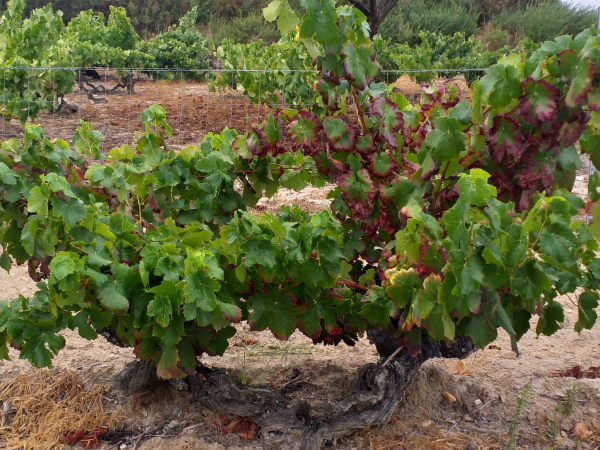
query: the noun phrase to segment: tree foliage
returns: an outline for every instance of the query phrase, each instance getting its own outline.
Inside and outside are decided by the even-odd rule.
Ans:
[[[0,113],[6,121],[15,116],[23,123],[30,118],[35,118],[41,110],[55,111],[59,108],[61,98],[71,91],[79,75],[79,68],[105,67],[118,70],[123,75],[130,73],[132,68],[159,69],[208,69],[213,48],[211,41],[200,34],[195,27],[198,11],[194,8],[182,17],[178,26],[173,27],[145,43],[136,32],[124,8],[110,6],[110,14],[106,20],[102,13],[95,13],[91,10],[81,12],[64,28],[60,12],[54,14],[50,6],[34,10],[29,18],[24,19],[25,0],[10,0],[0,22],[0,75],[2,79],[2,93],[0,99]],[[178,81],[184,78],[207,79],[207,72],[177,71]],[[172,78],[176,75],[166,70],[149,71],[153,77]],[[69,70],[58,70],[53,68],[74,68]]]

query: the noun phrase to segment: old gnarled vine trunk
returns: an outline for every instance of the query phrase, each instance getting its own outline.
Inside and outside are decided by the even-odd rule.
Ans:
[[[360,370],[357,382],[346,398],[339,401],[328,401],[312,406],[305,402],[291,406],[291,401],[280,392],[270,387],[238,385],[225,370],[215,370],[210,373],[202,368],[190,379],[192,392],[199,401],[204,402],[223,414],[246,416],[252,418],[260,427],[260,438],[264,449],[297,450],[319,450],[326,442],[333,442],[338,439],[370,426],[378,426],[387,422],[404,396],[405,390],[426,357],[411,357],[404,349],[398,357],[385,366],[377,364],[367,364]]]
[[[387,422],[403,399],[405,391],[421,366],[428,358],[422,352],[413,358],[406,349],[402,349],[388,364],[367,364],[359,372],[354,386],[345,398],[338,400],[329,400],[313,406],[305,401],[295,404],[281,391],[270,387],[239,384],[223,369],[210,369],[199,363],[194,374],[187,377],[190,390],[196,399],[212,409],[226,415],[250,417],[260,428],[260,439],[264,450],[318,450],[325,444],[350,435],[367,427],[383,425]],[[135,361],[127,366],[115,379],[115,387],[130,394],[144,389],[158,381],[150,361]],[[439,346],[442,356],[448,358],[463,358],[475,351],[475,346],[470,338],[457,337],[455,343]],[[381,355],[386,358],[396,347],[391,345],[395,339],[390,338],[386,345],[377,347]]]

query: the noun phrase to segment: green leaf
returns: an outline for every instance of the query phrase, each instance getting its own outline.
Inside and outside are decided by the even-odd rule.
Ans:
[[[416,263],[419,259],[420,235],[411,233],[407,230],[400,230],[396,235],[396,241],[395,248],[397,256],[405,256],[410,263]]]
[[[59,197],[55,197],[52,203],[54,212],[58,217],[62,217],[68,229],[73,228],[79,221],[84,219],[86,215],[84,204],[81,200],[73,198],[69,198],[67,202],[66,202]]]
[[[469,104],[465,99],[449,110],[448,116],[452,118],[456,118],[463,126],[471,125],[470,114],[471,113]]]
[[[322,322],[327,332],[333,334],[340,331],[339,326],[336,321],[336,315],[334,311],[337,305],[335,299],[330,298],[320,298],[315,301],[309,302],[309,309],[298,317],[298,327],[305,335],[315,340],[319,339],[323,327]]]
[[[333,117],[330,117],[325,120],[323,124],[329,139],[333,142],[335,149],[346,150],[350,150],[354,147],[355,135],[354,131],[341,119]]]
[[[110,325],[112,321],[112,313],[109,311],[105,311],[94,305],[91,309],[88,310],[90,319],[94,327],[99,328],[104,328]]]
[[[116,235],[110,231],[109,227],[103,223],[99,222],[95,222],[94,225],[94,232],[109,240],[110,241],[115,241],[116,239]]]
[[[230,322],[234,323],[238,323],[241,321],[242,313],[240,308],[236,305],[219,301],[217,301],[217,305],[218,305],[225,319]]]
[[[246,279],[247,275],[247,270],[245,266],[244,265],[240,265],[236,267],[235,272],[236,278],[242,283],[244,283]]]
[[[423,321],[427,319],[438,303],[438,294],[441,284],[440,276],[432,274],[423,281],[423,289],[418,290],[415,298],[411,304],[411,309],[413,318],[418,326],[424,326]],[[436,341],[442,338],[438,335]]]
[[[395,309],[395,305],[390,300],[385,290],[379,286],[373,285],[369,290],[364,298],[360,316],[365,319],[370,326],[379,326],[385,329],[388,328],[390,321],[390,315]]]
[[[368,269],[366,272],[359,277],[358,282],[359,284],[367,286],[374,283],[375,281],[375,273],[376,275],[375,269]]]
[[[232,338],[236,333],[236,329],[230,326],[228,326],[216,332],[210,341],[207,347],[208,353],[213,356],[217,355],[222,356],[228,347],[228,339]]]
[[[522,226],[518,224],[512,223],[508,231],[508,251],[506,255],[506,263],[508,267],[514,266],[516,264],[521,262],[525,256],[527,251],[527,234],[523,230]]]
[[[343,245],[339,243],[332,237],[325,235],[320,238],[318,243],[317,248],[321,256],[325,259],[333,263],[337,263],[339,260],[345,258],[341,250]]]
[[[209,276],[204,270],[201,269],[190,275],[185,279],[186,283],[184,289],[186,303],[193,303],[203,310],[206,311],[211,311],[217,306],[217,295],[214,293],[220,289],[220,284]]]
[[[489,322],[485,317],[477,316],[471,316],[468,324],[465,329],[465,334],[472,338],[473,342],[480,348],[486,348],[484,347],[497,338],[497,331]]]
[[[590,224],[590,230],[595,238],[600,241],[600,202],[596,202],[591,205],[590,211],[590,215],[592,216],[592,220]]]
[[[398,109],[397,105],[382,95],[374,104],[373,107],[374,112],[380,117],[380,131],[385,139],[392,148],[397,148],[397,143],[396,134],[401,128],[404,123],[404,119],[402,114]]]
[[[442,317],[444,330],[444,335],[448,340],[453,341],[455,337],[456,324],[453,321],[451,317],[446,314],[445,313]]]
[[[332,287],[335,282],[335,278],[331,276],[327,268],[313,258],[308,258],[301,267],[301,271],[304,275],[304,281],[309,287],[315,288],[319,285],[323,287]]]
[[[413,289],[418,279],[418,274],[414,268],[407,269],[391,269],[386,272],[387,283],[386,284],[386,292],[397,307],[402,308],[407,305],[411,298]]]
[[[65,279],[69,275],[75,273],[75,263],[72,259],[70,254],[66,252],[59,252],[52,260],[49,266],[51,273],[52,279],[59,281]]]
[[[489,229],[477,229],[473,241],[474,244],[484,247],[482,254],[483,257],[488,264],[495,264],[499,266],[504,266],[505,260],[504,254],[502,253],[497,244],[493,239],[493,232]]]
[[[589,272],[593,275],[594,278],[600,279],[600,258],[594,258],[591,263],[588,264],[588,268]]]
[[[158,377],[164,379],[177,378],[181,376],[181,372],[177,365],[178,361],[179,361],[177,349],[175,345],[163,345],[162,350],[161,357],[157,366],[157,373]]]
[[[514,268],[511,280],[511,287],[514,292],[515,293],[529,299],[536,299],[540,297],[544,291],[549,291],[551,288],[551,282],[547,275],[537,267],[535,260],[528,260],[523,266]]]
[[[324,120],[323,124],[325,129],[327,133],[328,138],[333,142],[337,141],[348,130],[348,126],[345,121],[339,118],[335,117],[329,117]]]
[[[537,329],[536,331],[538,335],[543,334],[549,336],[553,334],[560,329],[560,323],[564,322],[565,319],[563,307],[559,302],[551,301],[544,307],[544,311],[538,322]]]
[[[129,307],[129,302],[127,297],[133,289],[142,283],[141,277],[139,271],[135,268],[130,267],[124,264],[111,264],[111,270],[114,278],[109,280],[100,287],[98,294],[102,304],[113,311],[126,311]]]
[[[73,330],[78,327],[78,332],[81,337],[88,340],[92,340],[97,338],[97,334],[95,330],[88,324],[89,317],[89,313],[86,311],[81,311],[76,315],[69,317],[69,327]]]
[[[587,94],[592,90],[592,82],[596,73],[596,69],[590,59],[585,56],[581,56],[577,62],[577,67],[573,67],[571,73],[572,81],[566,96],[566,104],[571,107],[575,107],[580,105],[582,101],[586,100]]]
[[[452,238],[458,228],[465,225],[465,222],[468,216],[469,206],[468,204],[464,202],[464,199],[461,199],[455,203],[453,207],[449,209],[445,212],[443,217],[442,222],[446,230],[449,237]]]
[[[459,192],[459,198],[463,201],[476,206],[485,206],[488,198],[496,196],[497,192],[495,186],[486,183],[490,176],[488,173],[480,169],[471,169],[468,175],[463,173],[459,174],[460,178],[458,182]]]
[[[140,359],[147,360],[151,358],[155,355],[160,351],[160,346],[157,339],[152,339],[146,338],[141,340],[141,342],[134,347],[134,353],[136,357]]]
[[[433,149],[433,155],[438,163],[442,163],[448,161],[457,157],[459,153],[465,150],[465,136],[462,130],[462,126],[458,120],[454,118],[442,117],[437,118],[434,122],[435,128],[426,137],[424,143],[428,146]]]
[[[372,165],[373,172],[376,176],[384,178],[390,176],[394,171],[396,164],[392,156],[388,153],[378,153],[373,156]]]
[[[374,184],[368,173],[365,169],[362,169],[356,173],[352,172],[344,179],[337,183],[342,186],[344,199],[349,204],[351,201],[356,200],[366,206],[371,206],[370,202],[371,202],[375,193],[374,190]]]
[[[42,329],[30,323],[23,331],[23,336],[26,341],[23,346],[19,358],[26,359],[33,365],[37,367],[47,367],[51,365],[52,353],[57,354],[60,349],[64,347],[66,341],[64,337],[56,335],[56,329]]]
[[[501,64],[497,64],[488,68],[485,76],[481,78],[479,86],[483,95],[490,93],[489,98],[489,104],[494,107],[502,107],[507,105],[514,99],[518,98],[520,94],[520,87],[519,72],[517,68],[513,66],[504,66]]]
[[[168,326],[171,319],[172,313],[172,305],[171,300],[169,297],[161,295],[156,295],[153,300],[150,301],[147,308],[147,313],[149,317],[154,317],[156,321],[160,326],[164,327]]]
[[[298,320],[296,316],[304,311],[302,309],[294,306],[289,295],[281,290],[269,289],[267,294],[262,292],[258,292],[248,299],[248,306],[252,311],[248,319],[248,321],[253,331],[262,331],[269,328],[278,339],[287,340],[296,328]]]
[[[277,21],[278,28],[282,31],[287,32],[292,32],[297,25],[299,20],[298,16],[294,12],[291,8],[287,0],[273,0],[267,7],[263,8],[263,15],[266,21],[269,22]]]
[[[374,79],[378,75],[380,68],[379,64],[371,59],[374,54],[373,48],[365,45],[360,45],[356,47],[351,43],[347,43],[342,52],[345,56],[344,61],[345,70],[351,78],[355,86],[362,90],[367,87],[371,79]]]
[[[28,221],[23,228],[21,236],[21,243],[23,247],[27,252],[31,256],[33,256],[35,248],[35,243],[37,235],[39,228],[39,220],[38,216],[31,216]]]
[[[36,186],[31,189],[29,193],[30,195],[28,199],[28,206],[27,208],[28,212],[36,213],[43,219],[47,216],[48,210],[49,192],[45,192],[49,189],[40,186]]]
[[[1,162],[0,163],[0,181],[5,184],[10,185],[15,185],[17,184],[17,180],[15,174],[5,163]]]
[[[471,86],[471,97],[472,101],[471,108],[471,119],[474,124],[481,125],[483,124],[484,120],[482,108],[482,95],[481,90],[479,85],[479,81],[475,81]]]
[[[315,40],[322,44],[334,44],[338,39],[338,29],[336,25],[337,17],[335,9],[335,3],[331,0],[304,0],[304,6],[307,12],[303,17],[300,27],[300,36],[303,38],[310,38],[314,36]]]
[[[511,320],[508,316],[503,306],[502,305],[501,301],[496,300],[495,306],[496,304],[495,316],[494,318],[497,325],[501,327],[513,338],[516,336],[516,332],[514,328]]]
[[[53,192],[57,192],[69,189],[69,184],[65,178],[54,173],[51,173],[43,177],[43,180],[48,183],[49,187]]]
[[[155,274],[159,276],[162,275],[165,280],[175,281],[175,282],[179,281],[182,273],[181,271],[183,266],[179,258],[171,255],[166,255],[158,260],[157,265],[155,270]]]
[[[101,286],[98,292],[98,296],[100,299],[102,304],[111,310],[116,311],[126,311],[129,307],[129,302],[123,293],[123,291],[118,281],[111,279]]]
[[[461,273],[460,286],[460,293],[464,295],[468,294],[473,291],[479,291],[483,278],[483,268],[485,264],[483,260],[478,255],[471,255],[467,261]]]
[[[8,336],[4,333],[0,333],[0,360],[10,360],[9,352],[7,344],[8,344],[7,340]]]
[[[134,288],[141,284],[141,278],[138,270],[125,264],[111,264],[111,270],[115,279],[119,284],[123,292],[129,293]]]
[[[597,319],[597,313],[593,310],[598,307],[598,294],[594,292],[584,292],[579,296],[578,309],[578,319],[574,328],[576,332],[580,333],[584,329],[591,329]]]
[[[6,272],[10,272],[11,266],[12,268],[12,261],[10,257],[6,251],[2,247],[2,253],[0,256],[0,268],[4,269]]]
[[[572,229],[563,223],[557,222],[558,223],[553,223],[543,229],[540,241],[540,248],[543,254],[545,254],[561,262],[565,261],[570,255],[570,247],[574,247],[578,244],[577,239]]]
[[[258,241],[256,240],[251,240],[246,243],[247,252],[246,257],[245,265],[249,267],[255,264],[269,268],[273,268],[276,264],[277,250],[269,241],[263,240]]]

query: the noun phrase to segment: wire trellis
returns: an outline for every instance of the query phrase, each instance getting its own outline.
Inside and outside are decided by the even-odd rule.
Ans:
[[[230,86],[234,85],[237,76],[247,73],[267,77],[273,82],[278,75],[282,79],[275,107],[297,109],[311,109],[316,97],[310,89],[305,103],[286,105],[282,93],[286,91],[285,80],[298,73],[304,76],[317,75],[317,70],[223,69],[166,69],[132,68],[114,69],[94,68],[95,72],[82,82],[83,69],[78,67],[0,67],[0,76],[2,80],[2,94],[0,98],[0,114],[7,110],[11,79],[6,77],[24,70],[27,74],[27,111],[33,108],[32,102],[41,113],[33,121],[42,125],[46,137],[70,142],[81,120],[92,123],[94,129],[103,133],[102,150],[107,151],[114,147],[135,142],[135,132],[142,132],[141,112],[154,103],[162,105],[167,111],[167,120],[173,128],[175,134],[168,144],[173,148],[182,148],[191,144],[198,145],[209,132],[217,133],[228,127],[242,132],[265,119],[271,111],[270,106],[250,102],[243,93],[233,89],[210,91],[208,82],[218,76],[229,78]],[[378,80],[391,84],[404,75],[404,84],[396,89],[412,103],[418,103],[420,86],[409,78],[428,73],[430,78],[441,75],[447,78],[473,72],[483,73],[486,68],[471,68],[445,69],[382,70]],[[51,70],[52,100],[42,97],[32,98],[28,82]],[[64,71],[74,72],[72,92],[65,94],[63,99],[66,104],[58,108],[59,102],[55,88],[57,78],[64,75]],[[0,140],[21,137],[23,132],[18,120],[14,118],[10,121],[2,120]],[[50,100],[54,102],[49,111],[43,111],[43,102],[46,106]],[[258,99],[263,95],[262,83],[258,83]],[[124,83],[122,74],[128,74],[132,77]],[[410,90],[402,89],[407,84]]]

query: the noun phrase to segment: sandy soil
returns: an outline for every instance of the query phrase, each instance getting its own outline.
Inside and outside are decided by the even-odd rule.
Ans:
[[[528,449],[575,448],[576,444],[569,432],[573,424],[581,420],[589,426],[600,425],[600,379],[577,380],[578,393],[574,412],[557,427],[558,439],[550,443],[549,438],[554,410],[575,380],[571,378],[554,378],[550,372],[566,370],[574,366],[600,366],[600,328],[578,334],[572,330],[578,312],[569,298],[560,297],[567,313],[563,328],[552,337],[528,335],[521,340],[519,356],[512,352],[507,334],[501,333],[496,342],[460,363],[455,360],[435,360],[427,362],[406,394],[405,402],[387,426],[382,429],[364,431],[361,435],[336,444],[335,448],[407,449],[412,448],[453,449],[501,448],[504,442],[516,407],[517,392],[529,381],[534,392],[527,402],[517,437],[517,446]],[[308,383],[289,393],[292,398],[314,401],[344,396],[352,385],[359,367],[377,360],[375,349],[362,338],[355,347],[316,347],[298,331],[286,342],[277,341],[270,332],[252,333],[246,324],[240,324],[224,358],[202,357],[201,362],[208,366],[224,367],[237,377],[251,384],[272,383],[279,387],[299,372]],[[147,450],[162,449],[236,450],[260,448],[257,441],[244,441],[237,436],[220,434],[216,414],[193,403],[186,393],[174,391],[169,385],[159,385],[151,392],[126,397],[110,388],[105,397],[107,410],[122,410],[127,418],[123,424],[133,437],[124,436],[117,448]],[[216,131],[225,126],[244,128],[248,119],[254,121],[261,111],[237,94],[209,94],[205,85],[182,83],[175,92],[160,84],[139,83],[135,103],[111,102],[105,105],[82,104],[79,112],[87,119],[104,126],[105,146],[113,145],[136,129],[142,109],[158,100],[172,114],[181,118],[181,127],[174,126],[176,138],[196,142],[207,131]],[[101,337],[90,343],[71,331],[64,331],[68,344],[53,361],[57,370],[73,370],[80,373],[88,386],[100,383],[110,387],[112,378],[134,359],[132,350],[115,347]],[[273,212],[282,204],[296,203],[314,213],[326,208],[328,188],[308,188],[299,193],[283,190],[271,199],[261,199],[255,210]],[[0,300],[32,295],[37,286],[28,278],[26,267],[14,267],[9,275],[0,269]],[[0,362],[0,380],[35,370],[25,361],[19,360],[17,351],[10,350],[11,361]],[[71,135],[78,123],[78,117],[58,119],[53,132]],[[574,192],[582,196],[586,194],[587,163],[578,175]],[[600,444],[600,430],[595,444],[591,438],[578,446],[584,449],[597,449]],[[443,397],[443,391],[452,394],[458,401],[449,404]],[[41,122],[51,124],[55,118],[42,115]],[[257,341],[251,345],[242,345],[243,338]],[[149,433],[138,442],[133,438],[143,432]],[[104,116],[99,115],[100,108],[107,108]]]

